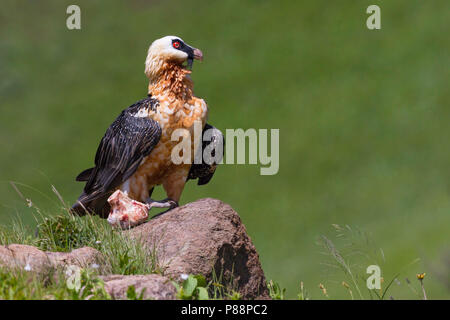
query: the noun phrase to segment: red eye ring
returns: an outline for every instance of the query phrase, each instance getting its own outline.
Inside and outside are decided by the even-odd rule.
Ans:
[[[180,42],[177,41],[173,43],[173,47],[176,49],[180,48]]]

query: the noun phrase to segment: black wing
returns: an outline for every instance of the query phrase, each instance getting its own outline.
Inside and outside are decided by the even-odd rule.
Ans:
[[[209,161],[202,156],[202,164],[197,164],[193,163],[191,167],[189,172],[188,179],[198,179],[198,185],[202,185],[206,184],[210,181],[213,176],[215,171],[218,164],[222,159],[224,153],[224,149],[225,141],[223,135],[220,130],[208,124],[207,123],[203,129],[202,138],[208,130],[209,132],[208,136],[204,136],[206,141],[202,141],[202,155],[206,148],[208,149],[206,154],[210,154],[214,159],[216,155],[215,151],[217,150],[221,153],[215,161]]]
[[[133,175],[146,156],[148,156],[159,141],[161,134],[161,128],[157,122],[146,117],[139,117],[137,112],[142,112],[149,111],[149,108],[154,109],[158,103],[156,99],[148,98],[138,102],[123,111],[108,129],[101,141],[96,153],[95,162],[95,167],[84,171],[77,177],[77,181],[87,181],[84,191],[72,209],[77,214],[84,214],[88,211],[92,211],[102,216],[109,214],[109,207],[107,199],[117,187]]]

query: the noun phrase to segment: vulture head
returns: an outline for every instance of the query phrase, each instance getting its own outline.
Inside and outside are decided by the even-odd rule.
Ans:
[[[192,68],[193,60],[203,60],[203,55],[201,50],[192,47],[185,43],[180,37],[174,36],[167,36],[156,40],[150,45],[145,63],[145,73],[149,79],[156,79],[167,67],[169,65],[183,66],[183,68]]]

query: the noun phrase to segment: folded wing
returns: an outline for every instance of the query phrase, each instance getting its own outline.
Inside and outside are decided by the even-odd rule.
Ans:
[[[198,179],[197,185],[202,185],[206,184],[210,181],[214,174],[217,166],[222,159],[224,153],[224,149],[225,141],[222,132],[216,128],[208,124],[206,124],[203,130],[202,135],[206,141],[202,141],[202,155],[204,155],[206,149],[206,155],[210,155],[212,157],[209,160],[202,156],[202,162],[197,164],[193,163],[191,167],[189,172],[188,179]],[[220,152],[216,158],[216,152]]]
[[[95,167],[86,170],[78,175],[77,181],[86,181],[84,191],[76,203],[72,208],[73,212],[80,215],[84,215],[86,211],[95,213],[104,217],[108,215],[109,211],[108,197],[123,183],[134,174],[145,157],[149,155],[160,139],[161,133],[161,128],[157,122],[146,117],[141,117],[142,112],[152,107],[156,100],[148,98],[138,102],[122,112],[108,129],[101,141],[96,153],[95,162]]]

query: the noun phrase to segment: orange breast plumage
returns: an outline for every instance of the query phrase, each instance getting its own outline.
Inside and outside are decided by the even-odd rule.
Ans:
[[[162,184],[169,197],[178,202],[190,169],[190,164],[174,164],[171,157],[173,149],[180,141],[172,141],[172,133],[177,129],[185,129],[187,134],[189,134],[191,139],[191,155],[194,156],[194,125],[195,121],[199,121],[202,127],[205,125],[208,112],[207,106],[203,99],[192,97],[187,101],[162,94],[160,95],[152,96],[159,101],[158,105],[154,110],[150,110],[140,113],[155,121],[160,125],[162,131],[160,140],[153,150],[143,161],[133,176],[119,188],[125,192],[133,199],[144,202],[149,196],[149,192],[154,186]]]

